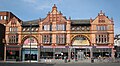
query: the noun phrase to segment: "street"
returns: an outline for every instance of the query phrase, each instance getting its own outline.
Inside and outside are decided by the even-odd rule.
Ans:
[[[59,64],[45,63],[0,63],[0,66],[65,66],[63,65],[68,66],[119,66],[120,64],[120,63],[67,63]]]

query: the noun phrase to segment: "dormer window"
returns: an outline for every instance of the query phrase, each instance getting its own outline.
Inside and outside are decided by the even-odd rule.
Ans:
[[[3,18],[3,16],[0,16],[0,20],[4,19]]]
[[[7,16],[4,16],[4,20],[7,20]]]

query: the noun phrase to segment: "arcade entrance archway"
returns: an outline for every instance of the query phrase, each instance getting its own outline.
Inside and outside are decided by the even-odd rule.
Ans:
[[[25,38],[23,42],[22,51],[22,61],[38,61],[38,48],[37,43],[38,45],[37,39],[34,37],[25,37]]]
[[[83,35],[77,35],[79,36],[75,36],[72,40],[71,44],[72,44],[71,54],[71,58],[73,59],[82,60],[80,59],[90,58],[90,47],[91,49],[90,44],[90,40],[88,39],[89,38]]]

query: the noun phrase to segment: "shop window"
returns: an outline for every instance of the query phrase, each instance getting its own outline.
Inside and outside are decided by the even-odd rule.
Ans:
[[[6,52],[7,60],[11,59],[16,60],[19,56],[19,51],[17,51],[7,50]]]

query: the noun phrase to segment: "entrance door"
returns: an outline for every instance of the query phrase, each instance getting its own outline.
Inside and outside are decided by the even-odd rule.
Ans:
[[[29,60],[33,61],[37,61],[38,60],[37,56],[38,58],[38,53],[37,49],[35,50],[31,50],[31,53],[30,50],[26,49],[28,50],[23,50],[22,53],[22,60],[25,61],[31,61]]]
[[[25,54],[25,61],[34,60],[32,61],[37,61],[37,54]]]
[[[83,60],[84,58],[84,52],[79,51],[78,53],[77,51],[77,56],[78,60]]]

